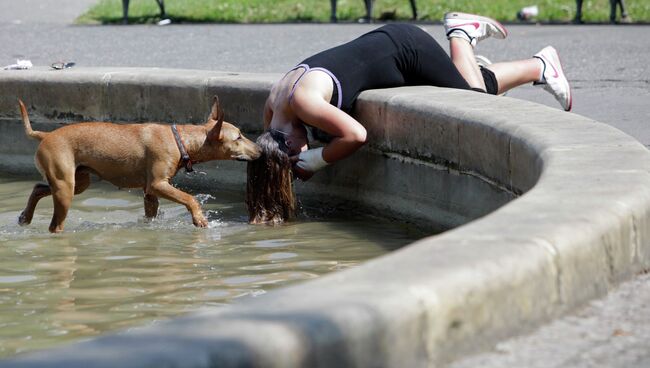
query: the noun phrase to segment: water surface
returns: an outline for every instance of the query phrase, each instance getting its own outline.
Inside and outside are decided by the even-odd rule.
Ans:
[[[412,227],[367,215],[360,210],[348,210],[326,215],[315,209],[306,209],[297,221],[279,226],[248,225],[243,193],[218,191],[210,194],[195,193],[201,202],[210,224],[207,229],[195,229],[186,207],[161,199],[162,217],[153,221],[145,221],[141,191],[122,191],[103,183],[93,183],[89,189],[75,198],[67,219],[65,233],[53,235],[47,232],[52,213],[52,201],[48,196],[39,203],[32,224],[26,227],[17,226],[17,221],[36,178],[0,178],[0,357],[90,337],[109,331],[144,325],[206,307],[219,307],[241,297],[255,297],[275,288],[354,266],[368,259],[382,255],[423,236],[422,232]]]

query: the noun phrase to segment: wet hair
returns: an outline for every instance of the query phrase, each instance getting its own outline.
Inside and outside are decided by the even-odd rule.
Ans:
[[[259,136],[256,143],[260,146],[262,153],[259,159],[248,162],[247,175],[246,205],[249,211],[249,223],[269,223],[276,224],[294,218],[296,209],[296,202],[292,184],[292,178],[291,163],[289,159],[284,133],[277,130],[272,129]]]

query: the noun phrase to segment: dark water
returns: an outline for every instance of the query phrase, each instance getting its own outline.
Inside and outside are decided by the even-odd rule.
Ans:
[[[366,215],[357,210],[325,215],[311,209],[297,221],[279,227],[248,225],[242,193],[231,192],[217,195],[197,194],[210,222],[208,229],[194,229],[189,214],[183,206],[161,199],[162,217],[153,221],[145,221],[141,191],[123,191],[106,184],[94,183],[89,190],[76,197],[67,219],[65,233],[53,235],[47,232],[52,212],[51,198],[42,199],[31,226],[17,226],[17,217],[23,209],[35,179],[0,178],[0,357],[89,337],[109,331],[143,325],[202,308],[223,306],[240,297],[261,295],[276,287],[314,278],[327,273],[352,267],[368,259],[382,255],[424,236],[422,232],[402,224]]]

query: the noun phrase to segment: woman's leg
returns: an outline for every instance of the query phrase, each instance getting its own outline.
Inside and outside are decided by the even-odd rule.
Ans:
[[[473,49],[477,42],[490,37],[501,39],[507,37],[507,30],[500,23],[493,19],[477,15],[457,12],[445,13],[444,22],[445,31],[450,43],[450,56],[453,63],[472,89],[477,89],[486,90],[486,86],[480,69],[476,61]]]
[[[502,94],[515,87],[532,82],[541,86],[555,97],[565,110],[571,110],[572,104],[571,88],[565,76],[556,50],[548,46],[536,54],[533,58],[515,61],[497,63],[486,66],[482,71],[478,67],[475,59],[469,60],[470,55],[474,59],[474,54],[472,48],[466,49],[462,44],[452,40],[452,49],[456,54],[452,59],[460,73],[468,82],[472,88],[477,88],[478,83],[474,68],[478,69],[478,76],[483,89],[489,93]]]
[[[402,33],[393,37],[402,37],[396,42],[402,42],[410,48],[416,51],[415,53],[405,53],[402,63],[408,66],[409,70],[405,71],[404,77],[407,85],[428,85],[448,88],[465,89],[479,88],[484,90],[484,87],[474,87],[470,85],[465,77],[460,72],[458,68],[452,61],[449,55],[438,42],[425,31],[417,26],[409,25],[402,25]],[[466,54],[465,47],[469,47],[469,52],[473,55],[468,41],[460,39],[452,42],[458,42],[458,51],[452,51],[458,55],[462,55]],[[476,65],[475,61],[472,62]]]
[[[513,88],[521,85],[539,81],[541,80],[543,69],[543,64],[539,59],[535,58],[506,62],[497,63],[489,65],[486,68],[493,72],[496,78],[498,85],[498,94],[501,94]]]
[[[457,37],[453,37],[449,39],[450,45],[450,55],[453,63],[461,75],[467,82],[471,88],[476,88],[486,90],[485,83],[475,58],[473,47],[467,40]]]
[[[532,82],[536,85],[540,86],[553,95],[566,111],[570,111],[572,107],[572,95],[569,82],[564,73],[557,51],[549,45],[535,54],[533,58],[517,61],[497,63],[489,65],[485,68],[492,72],[497,82],[499,95],[515,87]]]

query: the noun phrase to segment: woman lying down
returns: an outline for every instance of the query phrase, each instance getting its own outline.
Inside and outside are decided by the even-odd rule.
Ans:
[[[370,89],[422,85],[473,90],[479,93],[502,94],[515,87],[529,83],[539,85],[552,94],[566,111],[571,110],[572,98],[569,83],[563,72],[557,51],[549,45],[530,58],[481,66],[477,63],[474,48],[478,42],[489,37],[503,39],[508,35],[506,30],[497,20],[477,15],[453,12],[445,14],[444,25],[450,48],[450,55],[422,28],[409,24],[389,24],[369,32],[352,41],[309,57],[289,71],[273,85],[264,107],[264,132],[257,140],[263,151],[261,158],[248,164],[247,202],[250,223],[279,223],[295,216],[296,203],[292,188],[292,177],[307,180],[317,171],[352,154],[366,142],[366,129],[349,114],[360,92]],[[313,139],[325,143],[324,147],[309,149],[308,145]]]

